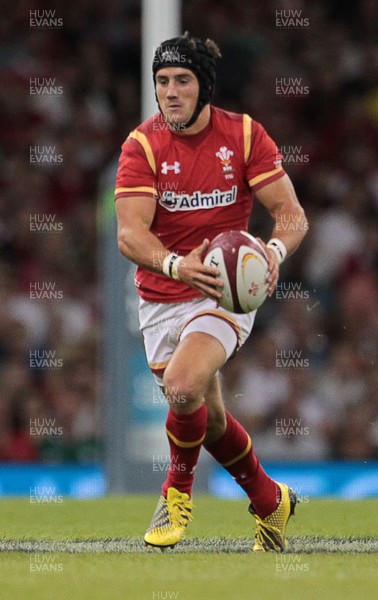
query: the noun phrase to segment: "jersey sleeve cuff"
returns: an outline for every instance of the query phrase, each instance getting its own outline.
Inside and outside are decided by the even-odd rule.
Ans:
[[[157,191],[153,187],[145,186],[140,186],[136,187],[120,187],[115,189],[115,198],[116,200],[120,198],[129,197],[153,197],[157,196]]]
[[[267,185],[277,180],[286,174],[286,173],[282,167],[262,174],[255,177],[249,180],[249,185],[254,192],[255,192]]]

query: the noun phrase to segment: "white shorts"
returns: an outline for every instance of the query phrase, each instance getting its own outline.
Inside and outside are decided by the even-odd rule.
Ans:
[[[227,360],[242,346],[250,334],[253,326],[256,311],[246,314],[238,314],[229,312],[219,307],[215,301],[207,298],[199,298],[186,302],[171,304],[150,303],[140,299],[139,308],[140,329],[143,333],[147,360],[150,368],[158,384],[162,385],[164,371],[178,343],[190,333],[195,332],[206,333],[214,337],[221,343],[225,350]]]

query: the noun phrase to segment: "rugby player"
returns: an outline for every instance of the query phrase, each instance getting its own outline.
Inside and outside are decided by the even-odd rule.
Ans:
[[[307,230],[307,222],[290,180],[281,165],[282,156],[262,125],[247,115],[231,113],[211,105],[215,82],[217,60],[221,55],[215,42],[191,37],[187,32],[183,36],[165,41],[156,50],[153,63],[153,75],[159,112],[132,131],[122,146],[115,191],[118,226],[118,245],[122,254],[137,265],[135,281],[140,299],[139,312],[148,363],[157,383],[162,386],[169,406],[166,424],[171,463],[152,521],[145,534],[146,544],[163,548],[172,547],[183,538],[187,526],[192,517],[192,489],[195,469],[202,446],[230,473],[249,498],[249,511],[256,520],[255,552],[282,552],[287,544],[285,533],[287,523],[298,501],[297,495],[285,484],[276,482],[267,475],[256,457],[250,437],[240,423],[224,408],[219,372],[227,360],[235,354],[251,333],[256,311],[248,314],[232,314],[218,305],[223,283],[216,268],[202,265],[202,259],[211,240],[219,233],[230,230],[247,230],[254,197],[263,205],[275,221],[271,238],[264,246],[269,257],[268,296],[272,296],[278,279],[280,263],[298,248]],[[300,226],[282,231],[278,223],[291,220]],[[251,389],[251,402],[258,391]]]

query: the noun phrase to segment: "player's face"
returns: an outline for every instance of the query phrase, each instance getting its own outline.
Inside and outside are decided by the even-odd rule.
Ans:
[[[188,69],[173,67],[168,67],[159,70],[156,76],[156,93],[161,110],[166,121],[169,124],[178,126],[189,121],[196,107],[199,93],[199,82],[193,73]]]

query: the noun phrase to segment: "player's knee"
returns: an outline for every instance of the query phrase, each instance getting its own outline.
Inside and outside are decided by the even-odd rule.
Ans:
[[[193,403],[197,402],[201,395],[202,390],[196,381],[188,373],[178,372],[167,368],[164,375],[163,381],[164,387],[164,391],[168,401],[172,407],[176,406],[180,408],[190,407]]]

